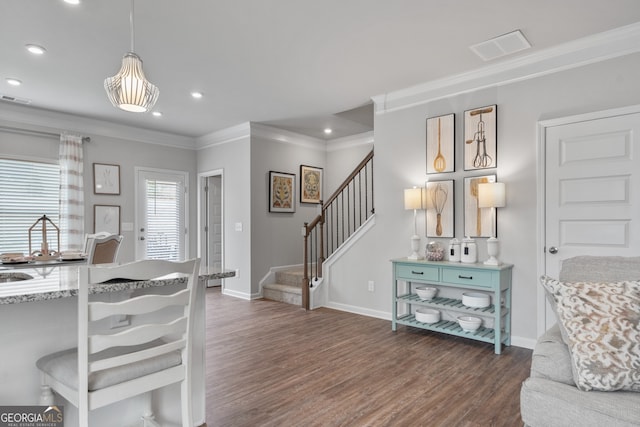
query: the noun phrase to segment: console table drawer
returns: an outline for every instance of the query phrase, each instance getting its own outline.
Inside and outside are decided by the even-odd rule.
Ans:
[[[416,265],[398,265],[396,273],[397,277],[410,280],[433,281],[439,281],[439,269],[436,267]]]
[[[444,282],[482,287],[491,287],[492,279],[492,273],[489,271],[471,270],[444,269],[442,281]]]

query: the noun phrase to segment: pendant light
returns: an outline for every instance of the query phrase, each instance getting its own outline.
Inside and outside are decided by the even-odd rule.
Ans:
[[[123,110],[133,112],[146,112],[153,108],[159,96],[159,92],[158,88],[146,79],[142,67],[142,61],[140,57],[134,53],[134,0],[131,0],[130,24],[131,38],[131,51],[126,54],[123,58],[121,70],[114,76],[106,78],[104,82],[104,86],[109,99],[113,105]]]

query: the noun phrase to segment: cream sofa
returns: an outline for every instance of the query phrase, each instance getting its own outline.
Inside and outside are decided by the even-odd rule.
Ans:
[[[640,426],[640,392],[630,391],[581,391],[576,387],[569,348],[563,339],[559,326],[557,324],[539,338],[533,352],[530,377],[524,381],[521,390],[521,417],[527,427],[568,427],[572,426],[589,427],[623,427]],[[640,257],[631,258],[613,257],[592,257],[580,256],[563,261],[559,280],[563,282],[613,282],[625,280],[640,281]]]

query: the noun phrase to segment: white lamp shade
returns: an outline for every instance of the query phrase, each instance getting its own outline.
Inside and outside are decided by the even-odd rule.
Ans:
[[[422,194],[422,188],[412,188],[410,189],[404,189],[404,207],[408,210],[423,209]]]
[[[478,186],[478,207],[481,208],[504,207],[506,204],[506,197],[505,184],[500,182],[494,183],[480,183]]]

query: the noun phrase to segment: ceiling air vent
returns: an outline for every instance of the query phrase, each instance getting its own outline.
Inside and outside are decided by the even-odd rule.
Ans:
[[[488,61],[526,49],[531,48],[531,45],[524,36],[520,30],[518,30],[502,35],[478,44],[469,47],[470,49],[484,61]]]
[[[2,101],[16,103],[23,104],[27,105],[31,103],[31,100],[22,98],[19,98],[7,95],[0,94],[0,100]]]

